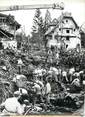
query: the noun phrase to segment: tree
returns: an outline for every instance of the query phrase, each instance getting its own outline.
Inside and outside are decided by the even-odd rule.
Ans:
[[[80,33],[81,37],[81,45],[84,49],[85,47],[85,34],[82,30]]]
[[[49,23],[50,24],[52,20],[51,15],[49,11],[50,10],[46,10],[45,18],[43,24],[42,31],[43,29],[43,40],[44,46],[46,49],[47,41],[45,35],[45,34],[49,27]]]
[[[43,46],[44,46],[45,48],[46,44],[45,34],[48,29],[49,23],[51,23],[51,19],[52,21],[51,16],[51,15],[49,11],[47,9],[45,16],[45,17],[44,21],[41,15],[40,9],[36,9],[35,15],[33,21],[32,34],[32,38],[30,39],[31,43],[35,43],[34,44],[36,43],[40,49],[42,45]]]
[[[85,47],[85,22],[81,25],[80,29],[81,41],[81,45],[84,49]]]
[[[43,19],[41,15],[40,9],[36,9],[35,15],[33,21],[32,34],[32,38],[30,39],[31,41],[31,43],[35,43],[38,44],[39,48],[42,44],[43,42]]]
[[[60,55],[60,61],[59,62],[60,66],[63,66],[69,68],[73,67],[77,68],[81,69],[79,70],[85,69],[85,64],[84,66],[85,60],[85,51],[83,50],[79,52],[78,53],[76,49],[73,49],[68,51],[61,50]]]
[[[22,33],[20,33],[16,35],[17,44],[17,48],[20,49],[21,47],[22,42],[23,38],[22,37]]]
[[[85,34],[85,22],[81,25],[80,30],[83,31]]]
[[[48,27],[52,20],[50,12],[47,10],[45,15],[45,19],[44,23],[45,31],[49,28]]]
[[[34,18],[33,19],[33,23],[32,32],[36,33],[40,31],[42,29],[43,23],[43,19],[42,18],[40,9],[36,9]]]

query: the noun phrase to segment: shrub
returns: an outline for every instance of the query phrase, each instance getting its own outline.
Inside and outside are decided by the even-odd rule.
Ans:
[[[63,52],[62,50],[60,53],[60,62],[59,62],[62,67],[62,65],[69,68],[74,67],[76,68],[77,67],[80,69],[85,69],[85,63],[84,65],[85,61],[85,51],[82,51],[78,52],[74,49],[74,50],[64,52],[66,51]]]

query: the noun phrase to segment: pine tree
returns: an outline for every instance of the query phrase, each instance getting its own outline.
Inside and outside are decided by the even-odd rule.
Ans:
[[[85,47],[85,22],[81,25],[80,29],[81,41],[81,45],[84,49]]]
[[[47,41],[45,37],[45,34],[48,29],[49,25],[51,22],[52,21],[50,12],[47,10],[45,16],[45,18],[43,24],[43,30],[42,28],[43,32],[43,42],[45,47],[46,47]]]
[[[40,9],[36,9],[35,14],[33,21],[32,34],[31,42],[34,43],[36,43],[40,48],[40,44],[41,45],[45,46],[46,45],[45,34],[48,28],[49,24],[50,23],[52,19],[51,20],[51,15],[49,11],[47,10],[45,15],[45,19],[43,21],[43,18],[42,18]]]
[[[40,44],[42,44],[43,38],[43,18],[42,18],[40,9],[36,9],[35,15],[33,21],[32,34],[31,42],[33,43],[37,43],[40,47]]]
[[[82,30],[85,34],[85,22],[81,25],[80,30],[81,32]]]
[[[36,9],[34,18],[33,19],[33,24],[32,31],[36,33],[39,32],[40,29],[42,25],[42,20],[41,13],[40,9]]]
[[[49,10],[47,10],[45,16],[45,20],[44,24],[45,28],[45,32],[48,28],[48,27],[52,20],[51,18],[51,14],[50,14]]]

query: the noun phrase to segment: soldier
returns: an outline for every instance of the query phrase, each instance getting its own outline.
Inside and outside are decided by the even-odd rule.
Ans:
[[[24,113],[25,106],[24,101],[25,99],[22,95],[18,97],[12,97],[5,100],[6,101],[2,103],[1,106],[2,107],[3,107],[2,115],[23,115]]]
[[[67,83],[68,82],[67,73],[64,69],[62,72],[62,81],[63,83]]]
[[[73,75],[75,71],[75,70],[74,66],[73,68],[69,69],[69,76],[68,77],[69,83],[71,83],[73,79]]]
[[[45,90],[46,100],[47,104],[50,104],[50,99],[51,89],[51,85],[49,79],[49,77],[46,82]]]
[[[20,94],[21,91],[23,94],[27,94],[26,85],[27,78],[23,75],[16,75],[13,79],[11,84],[10,85],[10,89],[11,93],[15,94],[13,93],[17,94],[16,93]]]

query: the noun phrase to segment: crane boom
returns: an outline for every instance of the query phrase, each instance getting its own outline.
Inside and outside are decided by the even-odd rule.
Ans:
[[[10,11],[21,10],[25,10],[38,9],[38,8],[41,9],[49,9],[50,8],[62,10],[64,9],[64,4],[63,3],[57,4],[53,3],[55,4],[44,4],[30,5],[21,5],[7,6],[0,6],[0,12],[6,11]]]

